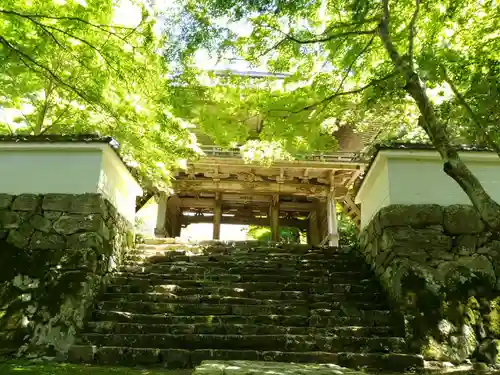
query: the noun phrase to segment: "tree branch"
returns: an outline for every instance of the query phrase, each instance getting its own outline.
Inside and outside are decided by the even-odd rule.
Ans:
[[[320,36],[315,39],[308,39],[304,40],[300,39],[277,28],[271,25],[266,24],[264,25],[284,35],[286,39],[288,39],[296,43],[301,44],[311,44],[324,42],[349,36],[366,35],[375,35],[377,30],[376,29],[368,30],[359,30],[347,31],[334,34],[330,35]]]
[[[441,70],[444,79],[448,84],[452,90],[457,99],[460,104],[464,109],[476,126],[477,130],[484,136],[487,141],[489,146],[500,156],[500,147],[494,142],[486,128],[478,117],[467,103],[465,99],[453,82],[449,76],[444,66],[440,66]]]
[[[373,79],[367,84],[354,90],[339,92],[338,91],[327,97],[316,103],[307,106],[298,111],[294,112],[297,113],[303,111],[309,110],[313,109],[322,104],[324,104],[338,97],[347,95],[351,95],[359,93],[367,89],[391,78],[399,74],[397,71],[393,71],[393,72],[379,79]]]
[[[56,20],[68,20],[80,22],[88,25],[92,27],[101,29],[101,30],[112,33],[105,28],[110,28],[126,30],[132,30],[132,31],[136,29],[136,27],[130,27],[115,25],[110,26],[105,24],[95,24],[79,17],[69,16],[52,16],[40,14],[26,14],[18,12],[12,10],[0,9],[0,13],[14,15],[22,17],[42,18]]]
[[[369,23],[373,23],[377,21],[377,18],[370,18],[368,19],[356,22],[348,23],[336,23],[331,25],[325,29],[324,33],[327,33],[335,29],[342,28],[348,28],[350,27],[364,25]]]
[[[96,104],[81,91],[77,87],[67,83],[58,76],[49,68],[40,63],[19,49],[6,39],[0,35],[0,44],[4,45],[6,48],[16,54],[21,62],[29,69],[37,71],[37,68],[50,78],[64,87],[75,94],[87,103],[98,112],[96,108]],[[110,109],[106,107],[103,103],[96,103],[100,107],[114,118],[117,118]]]
[[[49,109],[49,105],[50,97],[52,93],[53,89],[53,81],[49,79],[48,87],[44,90],[45,92],[45,100],[41,110],[38,117],[37,122],[35,125],[34,133],[37,135],[41,134],[45,120],[45,118]]]
[[[409,35],[409,45],[408,54],[410,65],[410,66],[413,70],[414,50],[414,40],[416,33],[416,22],[418,18],[419,9],[420,5],[420,0],[415,0],[416,2],[415,8],[409,27],[410,30]]]
[[[491,198],[477,178],[462,161],[456,149],[451,142],[445,128],[438,120],[434,108],[427,95],[418,75],[408,62],[401,57],[393,43],[390,33],[390,21],[389,0],[382,0],[383,10],[383,17],[379,26],[379,35],[383,42],[384,46],[397,70],[401,72],[406,81],[405,89],[411,95],[419,109],[421,115],[418,123],[426,132],[442,159],[444,164],[443,171],[456,181],[469,198],[485,222],[494,230],[500,229],[500,205]]]

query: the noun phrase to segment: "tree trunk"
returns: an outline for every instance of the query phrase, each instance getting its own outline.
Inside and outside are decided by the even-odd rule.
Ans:
[[[395,48],[389,33],[389,13],[387,0],[383,2],[385,7],[384,11],[385,16],[380,25],[379,30],[379,35],[382,40],[383,44],[396,68],[404,77],[406,81],[406,91],[411,95],[418,107],[421,115],[419,119],[419,124],[426,132],[439,153],[444,163],[444,171],[457,182],[470,199],[472,203],[479,212],[483,220],[493,229],[500,230],[500,205],[491,198],[479,181],[471,172],[466,165],[462,162],[456,149],[451,143],[445,128],[437,119],[433,106],[428,97],[421,83],[419,76],[411,67],[408,61],[404,60]]]

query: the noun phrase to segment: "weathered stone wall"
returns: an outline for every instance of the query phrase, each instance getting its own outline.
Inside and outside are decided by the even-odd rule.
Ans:
[[[401,310],[405,316],[408,340],[415,351],[419,351],[428,359],[458,362],[473,358],[491,363],[500,362],[500,262],[500,234],[489,232],[472,206],[458,205],[443,207],[436,205],[393,205],[380,210],[360,235],[360,249],[386,289],[395,307]]]
[[[133,245],[133,229],[131,224],[119,215],[113,205],[98,194],[86,194],[78,195],[54,194],[40,195],[24,194],[16,196],[0,194],[0,346],[17,348],[21,352],[65,353],[73,342],[76,333],[82,325],[88,309],[110,273]]]

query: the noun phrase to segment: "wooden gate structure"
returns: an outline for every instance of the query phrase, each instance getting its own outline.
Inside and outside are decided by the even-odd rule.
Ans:
[[[205,156],[189,164],[187,170],[178,173],[173,184],[173,194],[169,196],[164,193],[160,196],[156,231],[156,236],[179,237],[182,228],[194,223],[213,223],[213,239],[220,239],[220,224],[234,224],[270,226],[273,241],[279,241],[279,226],[298,228],[307,232],[308,243],[313,245],[328,244],[332,246],[338,245],[338,235],[336,213],[336,206],[338,202],[358,226],[360,222],[360,212],[349,192],[354,182],[364,169],[365,163],[358,159],[358,153],[342,152],[327,154],[315,154],[299,157],[295,160],[276,162],[269,166],[254,163],[248,164],[242,158],[239,149],[225,149],[215,146],[203,146]]]

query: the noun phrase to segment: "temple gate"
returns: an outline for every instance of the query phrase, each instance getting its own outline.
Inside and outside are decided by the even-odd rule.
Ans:
[[[336,212],[337,202],[341,205],[345,212],[359,225],[360,221],[360,212],[349,193],[353,183],[363,170],[365,163],[357,158],[357,153],[341,152],[326,154],[310,154],[291,161],[278,161],[269,166],[246,162],[242,159],[239,148],[226,150],[216,146],[203,146],[205,156],[189,164],[187,170],[177,173],[173,186],[173,193],[169,196],[164,193],[160,196],[157,223],[155,231],[157,236],[175,237],[180,236],[182,228],[194,223],[213,223],[213,239],[220,239],[220,224],[258,225],[271,227],[272,241],[280,241],[280,226],[296,228],[307,233],[308,243],[312,245],[328,244],[332,246],[338,246],[338,234]]]

